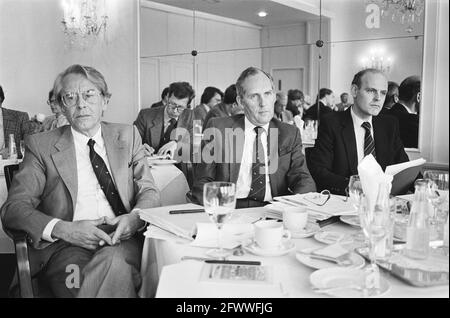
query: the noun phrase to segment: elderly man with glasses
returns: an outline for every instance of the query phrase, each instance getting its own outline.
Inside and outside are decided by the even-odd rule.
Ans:
[[[142,109],[139,113],[134,123],[138,130],[142,138],[142,143],[147,144],[150,154],[155,154],[164,156],[169,155],[173,157],[177,154],[176,150],[183,146],[181,144],[191,144],[191,140],[193,125],[193,111],[187,108],[194,97],[194,91],[189,83],[185,82],[177,82],[170,84],[167,105],[164,107]],[[181,135],[181,139],[177,138]]]
[[[38,287],[45,285],[55,297],[135,297],[141,282],[139,271],[143,236],[140,232],[145,225],[138,215],[138,209],[160,206],[160,196],[148,167],[140,137],[133,125],[108,123],[101,120],[111,95],[102,74],[92,67],[77,65],[72,65],[57,77],[54,86],[55,97],[70,124],[45,133],[28,136],[26,140],[26,156],[14,178],[6,201],[1,210],[2,223],[6,229],[26,231],[31,246],[29,250],[31,275],[38,280]]]

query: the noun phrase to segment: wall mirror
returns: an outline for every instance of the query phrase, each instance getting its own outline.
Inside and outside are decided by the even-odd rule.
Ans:
[[[401,23],[401,8],[382,11],[383,5],[393,1],[371,0],[271,0],[255,0],[251,1],[233,0],[140,0],[140,104],[143,109],[160,100],[160,92],[173,81],[189,81],[196,91],[196,97],[191,106],[198,105],[205,86],[215,86],[223,91],[235,81],[242,70],[251,65],[260,67],[273,74],[276,91],[286,91],[292,88],[300,89],[313,105],[321,87],[333,90],[335,104],[340,103],[340,95],[345,92],[349,93],[353,74],[366,67],[382,68],[389,80],[400,84],[403,79],[412,75],[422,76],[424,28],[424,8],[418,8],[413,23],[408,23],[407,16],[403,17],[405,23]],[[323,46],[317,46],[317,40],[323,40]],[[268,16],[260,17],[259,12],[266,12]]]

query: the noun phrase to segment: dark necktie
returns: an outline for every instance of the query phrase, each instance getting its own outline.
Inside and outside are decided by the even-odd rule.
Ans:
[[[101,188],[105,195],[107,200],[116,216],[122,214],[126,213],[126,209],[125,209],[115,186],[113,182],[110,174],[105,163],[101,157],[95,152],[94,147],[95,142],[93,139],[89,139],[88,144],[90,151],[89,155],[90,159],[93,169]]]
[[[363,122],[361,126],[362,127],[365,129],[364,148],[364,157],[370,154],[371,154],[376,158],[375,148],[375,144],[373,138],[371,134],[371,124],[368,122]]]
[[[265,162],[264,149],[261,141],[261,137],[264,130],[263,128],[258,126],[254,128],[256,135],[253,147],[253,158],[251,174],[252,178],[250,191],[247,198],[257,201],[263,202],[264,200],[266,190],[265,167]]]
[[[171,118],[169,121],[169,125],[166,130],[164,134],[163,139],[161,145],[161,146],[169,142],[170,140],[170,136],[172,131],[176,128],[177,124],[177,120],[175,118]]]

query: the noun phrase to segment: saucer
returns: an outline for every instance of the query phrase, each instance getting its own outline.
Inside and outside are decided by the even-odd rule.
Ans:
[[[317,241],[327,244],[333,244],[339,242],[343,245],[346,244],[350,244],[354,241],[352,237],[348,235],[341,232],[333,231],[320,231],[315,234],[314,237]]]
[[[364,291],[362,289],[365,284],[366,274],[363,269],[336,267],[331,267],[329,268],[321,269],[314,272],[310,275],[310,282],[315,289],[319,290],[330,289],[324,293],[337,297],[353,298],[364,297]],[[389,284],[383,276],[380,276],[380,289],[378,294],[371,297],[378,297],[385,293],[389,290]]]
[[[278,248],[264,249],[258,246],[256,242],[252,241],[250,244],[246,245],[243,246],[243,249],[253,254],[260,256],[281,256],[289,253],[294,250],[295,250],[296,247],[294,242],[290,240],[281,243],[281,244]]]
[[[344,216],[340,216],[340,220],[345,223],[355,227],[361,227],[360,223],[360,219],[358,215],[346,215]]]
[[[177,161],[172,159],[154,159],[148,158],[148,163],[151,165],[162,165],[173,164],[177,163]]]
[[[339,267],[344,268],[356,268],[358,269],[364,267],[365,261],[363,257],[355,252],[351,252],[348,254],[348,258],[351,262],[351,264],[344,266],[340,266],[335,263],[329,261],[312,258],[307,255],[318,248],[314,247],[312,248],[307,248],[300,251],[302,253],[296,253],[296,259],[306,266],[316,269],[321,269],[339,266]]]
[[[290,230],[292,239],[293,238],[306,238],[311,236],[318,232],[320,229],[319,225],[315,223],[308,223],[305,228],[298,231],[294,231]]]

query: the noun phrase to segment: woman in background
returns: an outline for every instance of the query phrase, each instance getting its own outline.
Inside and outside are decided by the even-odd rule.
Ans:
[[[51,90],[50,90],[48,99],[47,103],[50,107],[52,112],[54,115],[46,117],[44,120],[42,125],[41,132],[52,130],[56,128],[66,125],[70,124],[69,123],[66,118],[62,113],[62,111],[60,105],[56,102],[55,97],[53,93],[53,89]]]

